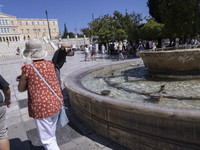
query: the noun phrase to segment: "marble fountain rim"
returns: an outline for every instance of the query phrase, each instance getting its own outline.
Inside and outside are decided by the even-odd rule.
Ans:
[[[155,104],[139,102],[135,102],[125,101],[118,99],[114,99],[110,97],[101,95],[93,92],[84,87],[81,82],[81,78],[90,73],[96,70],[98,70],[115,65],[124,64],[135,63],[139,61],[133,60],[132,61],[124,62],[117,62],[117,63],[88,67],[77,70],[70,73],[66,76],[64,83],[65,87],[70,91],[72,91],[78,94],[80,94],[89,99],[95,103],[99,104],[104,105],[104,104],[111,106],[111,105],[119,109],[127,111],[137,112],[141,114],[144,114],[158,117],[175,119],[179,119],[185,121],[196,121],[200,122],[200,111],[199,109],[185,108],[171,107],[167,106],[163,106]]]

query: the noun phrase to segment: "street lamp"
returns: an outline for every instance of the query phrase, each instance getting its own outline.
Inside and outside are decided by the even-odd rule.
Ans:
[[[198,19],[199,15],[199,0],[196,0],[196,8],[197,20],[196,33],[197,34],[198,34],[198,30],[199,22],[199,17]]]
[[[46,13],[47,21],[49,33],[50,38],[51,40],[51,34],[49,25],[48,16],[47,10],[45,11]]]

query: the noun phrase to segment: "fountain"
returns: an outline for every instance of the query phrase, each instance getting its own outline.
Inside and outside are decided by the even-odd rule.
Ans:
[[[175,75],[178,77],[182,75],[184,79],[186,74],[193,75],[193,78],[195,75],[199,75],[200,71],[200,62],[199,64],[200,58],[200,49],[184,49],[182,50],[178,50],[158,51],[142,51],[138,52],[138,54],[142,59],[145,65],[149,70],[150,71],[156,74],[156,75],[161,74],[163,75],[166,74],[166,76]]]
[[[134,60],[128,63],[116,63],[116,65],[110,65],[98,67],[94,66],[89,69],[87,68],[71,73],[66,79],[65,85],[68,90],[70,102],[72,108],[80,119],[101,134],[131,149],[150,150],[160,149],[165,150],[173,149],[180,150],[195,150],[199,149],[200,145],[199,141],[200,137],[199,130],[200,132],[200,105],[198,92],[194,91],[195,88],[198,90],[198,86],[189,90],[192,93],[188,94],[181,90],[182,86],[187,91],[189,87],[198,84],[196,78],[192,83],[178,79],[174,80],[168,79],[164,81],[155,78],[151,76],[145,66],[149,66],[148,61],[144,61],[145,67],[141,61],[136,61]],[[104,90],[105,94],[101,94]],[[153,70],[154,72],[158,70]]]

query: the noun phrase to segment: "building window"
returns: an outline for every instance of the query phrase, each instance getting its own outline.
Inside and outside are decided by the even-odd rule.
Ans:
[[[30,33],[30,31],[31,30],[27,29],[27,33]]]
[[[7,31],[5,27],[4,29],[4,33],[7,33]]]
[[[15,31],[17,30],[13,29],[13,33],[17,32]]]
[[[43,25],[45,25],[45,22],[43,22]]]
[[[55,25],[55,22],[53,22],[53,25]]]
[[[54,32],[56,32],[56,29],[54,29]]]
[[[20,25],[22,25],[22,21],[20,21]]]
[[[41,29],[38,29],[38,32],[41,33]]]
[[[6,20],[5,19],[5,24],[8,25],[8,21]]]
[[[34,22],[32,22],[32,25],[34,25]]]
[[[11,24],[14,25],[14,23],[15,22],[11,21]]]
[[[26,22],[26,25],[28,25],[28,22]]]
[[[10,33],[10,28],[7,28],[7,32]]]
[[[44,33],[46,33],[46,29],[44,29]]]
[[[21,33],[24,33],[24,31],[25,30],[21,29]]]
[[[5,24],[3,19],[2,22],[3,26]]]
[[[0,26],[2,23],[0,19],[0,21]]]
[[[39,25],[39,22],[37,22],[37,25]]]
[[[36,29],[33,29],[33,33],[36,33]]]

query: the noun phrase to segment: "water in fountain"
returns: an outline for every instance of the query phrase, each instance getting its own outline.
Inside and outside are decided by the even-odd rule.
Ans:
[[[145,103],[154,103],[160,105],[166,105],[171,107],[192,108],[200,109],[200,80],[198,79],[178,80],[154,78],[149,75],[146,69],[142,63],[137,63],[133,64],[123,64],[102,69],[92,72],[88,74],[82,78],[82,83],[87,89],[101,95],[101,91],[106,90],[111,90],[109,96],[115,99],[118,99],[126,101],[137,102],[139,101]]]

